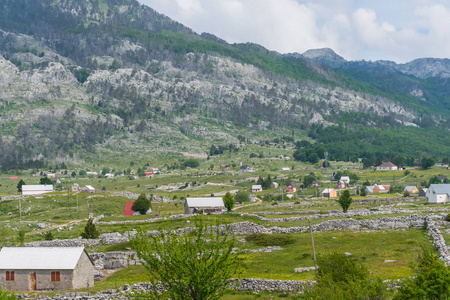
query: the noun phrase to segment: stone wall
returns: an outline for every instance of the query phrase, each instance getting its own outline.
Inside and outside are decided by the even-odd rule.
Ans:
[[[273,280],[263,279],[248,278],[244,279],[240,279],[236,287],[236,291],[252,291],[256,292],[271,291],[285,291],[301,293],[306,287],[311,286],[316,282],[312,281],[293,281]],[[139,283],[141,284],[126,285],[118,290],[111,290],[99,292],[93,295],[85,292],[76,293],[76,292],[61,294],[45,298],[39,298],[42,300],[58,300],[63,299],[68,300],[72,300],[76,299],[81,300],[106,300],[112,299],[123,300],[130,299],[125,295],[130,293],[132,289],[140,291],[146,291],[150,288],[150,283]],[[17,295],[21,298],[25,298],[27,295]]]
[[[443,237],[440,230],[437,227],[433,219],[445,220],[446,216],[444,215],[439,215],[437,216],[431,215],[425,217],[425,225],[428,232],[428,235],[431,237],[439,255],[440,260],[442,260],[448,267],[450,264],[450,254],[444,238]]]
[[[242,216],[250,216],[255,217],[262,221],[269,222],[286,222],[304,220],[312,219],[329,218],[337,218],[359,216],[387,215],[402,214],[406,213],[411,214],[416,214],[422,212],[446,212],[450,211],[450,209],[446,208],[429,208],[421,210],[413,210],[398,208],[393,209],[384,209],[375,211],[367,209],[355,209],[351,210],[346,213],[339,211],[329,211],[326,213],[320,213],[317,211],[311,211],[311,215],[294,217],[276,218],[267,219],[259,215],[259,213],[249,214],[243,213]],[[265,213],[265,215],[290,214],[294,212],[286,213],[278,212],[276,213]],[[300,213],[305,215],[305,212]]]

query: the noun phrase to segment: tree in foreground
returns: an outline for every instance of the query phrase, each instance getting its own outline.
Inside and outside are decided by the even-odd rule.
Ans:
[[[231,192],[227,192],[223,198],[223,200],[224,204],[228,211],[228,212],[232,212],[231,211],[234,206],[235,202],[233,196],[229,193]]]
[[[235,239],[227,227],[226,233],[221,235],[219,231],[219,223],[214,227],[208,227],[200,217],[194,221],[196,226],[181,236],[174,232],[161,231],[161,236],[154,236],[149,239],[147,233],[141,229],[138,230],[136,236],[131,240],[132,246],[143,263],[152,279],[149,292],[135,292],[136,298],[157,299],[218,299],[228,290],[234,287],[230,278],[237,276],[240,270],[240,261],[233,251],[235,244]]]
[[[151,201],[146,197],[145,193],[141,193],[137,199],[133,204],[131,208],[133,211],[138,212],[143,215],[151,208]]]
[[[397,293],[394,298],[394,300],[418,299],[450,299],[450,270],[445,266],[444,262],[440,261],[437,254],[436,254],[430,250],[423,249],[417,258],[417,262],[412,267],[414,272],[414,276],[407,279],[404,285],[399,288]]]
[[[98,238],[100,234],[95,225],[92,218],[90,218],[87,222],[86,226],[85,227],[84,232],[81,233],[82,238],[89,239],[94,239]]]
[[[381,279],[371,277],[369,272],[366,267],[355,261],[354,259],[343,254],[334,253],[318,259],[318,264],[317,283],[313,286],[305,291],[305,299],[321,299],[332,300],[337,299],[341,300],[354,299],[376,299],[379,300],[389,298],[389,292]]]
[[[350,196],[350,192],[349,190],[345,190],[339,198],[338,202],[341,206],[342,208],[344,213],[346,213],[352,202],[352,198]]]

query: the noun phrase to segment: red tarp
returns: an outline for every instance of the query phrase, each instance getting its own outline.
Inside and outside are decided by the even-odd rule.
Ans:
[[[134,202],[126,202],[124,213],[123,215],[126,216],[133,216],[134,212],[131,208]]]
[[[11,176],[10,179],[12,180],[16,180],[19,178],[16,176]]]

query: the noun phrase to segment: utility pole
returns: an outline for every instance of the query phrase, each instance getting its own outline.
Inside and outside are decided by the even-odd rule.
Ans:
[[[309,227],[311,240],[312,246],[313,256],[315,269],[316,275],[317,277],[317,268],[318,270],[317,266],[315,250],[313,236],[311,222],[309,218],[308,222],[309,220]]]
[[[22,221],[21,206],[21,197],[19,197],[19,213],[20,221]]]

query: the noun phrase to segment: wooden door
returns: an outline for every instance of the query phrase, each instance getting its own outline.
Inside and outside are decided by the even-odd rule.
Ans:
[[[36,290],[36,273],[34,272],[32,273],[30,273],[30,290]]]

